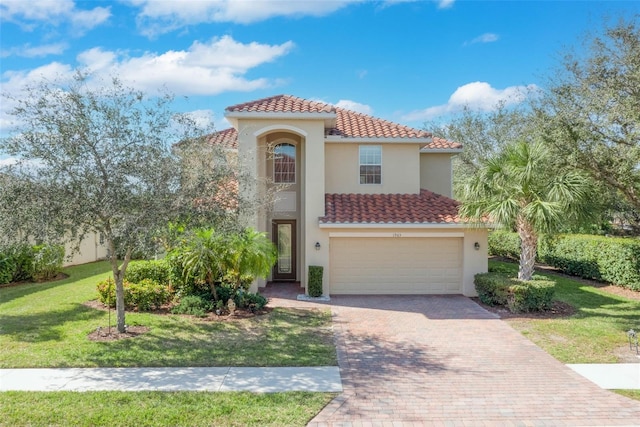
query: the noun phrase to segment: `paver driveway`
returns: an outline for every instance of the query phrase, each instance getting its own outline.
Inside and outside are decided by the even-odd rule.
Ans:
[[[557,361],[503,322],[467,298],[458,296],[335,296],[331,300],[344,392],[311,421],[310,426],[425,425],[542,425],[640,425],[640,403],[601,389]]]

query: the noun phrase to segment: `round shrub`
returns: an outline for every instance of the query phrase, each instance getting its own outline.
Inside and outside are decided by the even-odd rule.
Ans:
[[[181,298],[179,304],[172,308],[172,313],[177,314],[183,314],[192,315],[196,316],[201,317],[205,316],[207,312],[212,310],[213,306],[210,300],[197,295],[188,295]]]
[[[166,284],[170,283],[170,268],[168,262],[163,259],[159,260],[132,261],[128,266],[125,275],[125,279],[134,283],[138,283],[145,279],[149,279],[161,284]]]

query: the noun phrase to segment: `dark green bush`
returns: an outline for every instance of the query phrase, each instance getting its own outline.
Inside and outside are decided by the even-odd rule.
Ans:
[[[32,247],[33,257],[33,261],[32,276],[35,281],[45,281],[54,278],[62,269],[65,253],[64,246],[59,245],[42,244],[44,245],[37,245]]]
[[[474,283],[480,299],[483,303],[490,305],[499,305],[507,307],[512,312],[526,312],[547,310],[551,308],[554,292],[555,282],[547,279],[541,276],[534,276],[531,281],[521,281],[502,273],[484,273],[476,275]]]
[[[182,260],[183,259],[180,247],[170,252],[164,260],[168,264],[169,280],[173,287],[177,296],[181,297],[189,295],[200,295],[206,292],[210,292],[208,284],[198,284],[192,276],[186,277],[183,274],[184,268]]]
[[[520,239],[516,233],[500,230],[496,230],[488,233],[488,250],[490,255],[498,256],[511,259],[518,260],[520,256]]]
[[[159,308],[171,301],[172,295],[167,285],[159,283],[151,279],[144,279],[137,283],[129,283],[129,287],[125,287],[125,306],[130,307],[134,307],[141,311],[148,311]]]
[[[34,251],[32,246],[27,244],[15,244],[10,249],[10,255],[13,259],[15,264],[15,269],[12,282],[31,280],[33,276]]]
[[[125,279],[134,283],[138,283],[145,279],[149,279],[161,284],[168,284],[172,281],[170,279],[171,273],[169,263],[163,259],[161,260],[155,260],[133,261],[130,263],[125,274]]]
[[[33,268],[34,252],[32,246],[27,244],[19,243],[0,248],[0,283],[7,283],[31,280],[33,276]]]
[[[314,297],[320,297],[323,291],[322,287],[323,283],[323,266],[309,266],[308,285],[308,292],[309,296]]]
[[[123,282],[125,308],[129,310],[136,308],[140,311],[147,311],[159,308],[163,305],[169,303],[173,296],[168,286],[161,284],[149,279],[144,279],[138,283],[132,283],[126,280]],[[111,277],[98,283],[97,288],[99,295],[99,300],[104,304],[114,308],[116,304],[115,282]]]
[[[235,303],[237,308],[247,308],[253,310],[259,310],[263,308],[267,303],[267,299],[262,295],[244,291],[241,289],[239,289],[236,294],[234,298]]]
[[[11,283],[15,269],[15,265],[14,260],[1,251],[0,254],[0,285],[2,284]]]
[[[204,317],[209,310],[210,312],[213,308],[213,305],[210,300],[197,295],[188,295],[181,298],[179,304],[172,308],[172,313],[177,314],[185,314],[192,315],[200,317]]]

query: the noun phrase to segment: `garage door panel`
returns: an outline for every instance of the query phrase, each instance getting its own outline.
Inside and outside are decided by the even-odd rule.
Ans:
[[[336,294],[428,294],[461,293],[462,287],[462,275],[461,238],[332,238],[330,243],[331,247],[331,293]]]

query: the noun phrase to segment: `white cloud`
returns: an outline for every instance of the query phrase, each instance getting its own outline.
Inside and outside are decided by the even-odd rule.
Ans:
[[[52,44],[48,44],[36,46],[31,46],[29,43],[22,46],[16,46],[9,49],[2,50],[0,54],[1,57],[15,56],[31,58],[38,57],[42,57],[50,55],[58,55],[63,53],[68,47],[68,43],[56,43]]]
[[[369,115],[373,114],[373,109],[369,105],[363,104],[350,100],[341,100],[334,104],[338,107],[349,110]]]
[[[475,38],[470,41],[464,43],[464,45],[474,44],[479,43],[488,43],[495,42],[499,40],[499,36],[497,34],[493,33],[485,33]]]
[[[303,1],[295,0],[264,0],[260,1],[232,0],[169,1],[163,0],[128,0],[129,4],[138,7],[140,11],[137,18],[138,25],[143,34],[151,37],[172,31],[185,26],[203,23],[220,22],[230,22],[246,24],[262,21],[277,16],[295,17],[300,16],[325,16],[350,4],[362,1],[362,0]]]
[[[214,38],[207,42],[194,42],[188,49],[161,53],[148,52],[136,57],[128,56],[128,52],[120,51],[108,51],[98,48],[88,49],[77,56],[78,65],[64,64],[56,62],[28,71],[7,71],[2,74],[1,84],[3,93],[19,98],[22,89],[27,85],[40,81],[44,78],[55,81],[71,79],[76,68],[88,69],[97,82],[101,79],[108,79],[112,76],[117,76],[127,85],[154,94],[159,88],[165,88],[175,95],[213,95],[228,91],[250,91],[275,86],[281,83],[279,79],[257,78],[245,78],[246,73],[259,65],[270,62],[289,53],[295,45],[290,41],[277,45],[262,44],[255,42],[243,44],[228,36],[220,38]],[[15,105],[9,100],[3,99],[0,112],[0,125],[10,125],[10,118],[7,114]]]
[[[207,109],[203,109],[199,110],[195,110],[184,114],[194,121],[198,128],[204,129],[208,128],[213,127],[214,123],[214,114],[212,110]]]
[[[427,108],[423,110],[414,111],[404,116],[402,120],[411,121],[428,120],[440,116],[448,114],[453,114],[462,111],[466,106],[474,111],[490,111],[496,108],[497,105],[502,102],[506,105],[514,105],[520,103],[525,100],[529,93],[539,90],[537,86],[533,84],[525,86],[511,86],[504,89],[494,89],[489,83],[483,82],[472,82],[457,88],[455,92],[451,95],[447,103],[442,105]]]
[[[18,163],[19,159],[15,157],[8,157],[4,158],[0,158],[0,168],[3,167],[14,165]]]
[[[147,52],[137,57],[129,57],[123,52],[105,51],[99,48],[94,48],[79,54],[78,59],[80,65],[101,76],[118,75],[121,80],[131,86],[148,92],[165,86],[171,92],[182,95],[213,95],[232,90],[241,91],[249,91],[278,84],[266,78],[248,79],[243,76],[251,69],[265,63],[273,61],[279,57],[288,54],[294,46],[293,42],[289,41],[279,45],[270,45],[254,42],[246,44],[241,43],[228,36],[215,38],[205,43],[196,41],[186,50],[170,51],[160,54]]]
[[[0,16],[2,16],[2,21],[14,22],[20,25],[26,30],[31,30],[36,26],[40,24],[57,26],[63,24],[69,24],[72,26],[74,35],[81,35],[88,30],[94,28],[107,20],[111,15],[110,8],[106,7],[96,7],[89,10],[77,9],[74,0],[0,0]]]
[[[437,0],[439,9],[444,9],[452,7],[455,1],[456,0]]]

